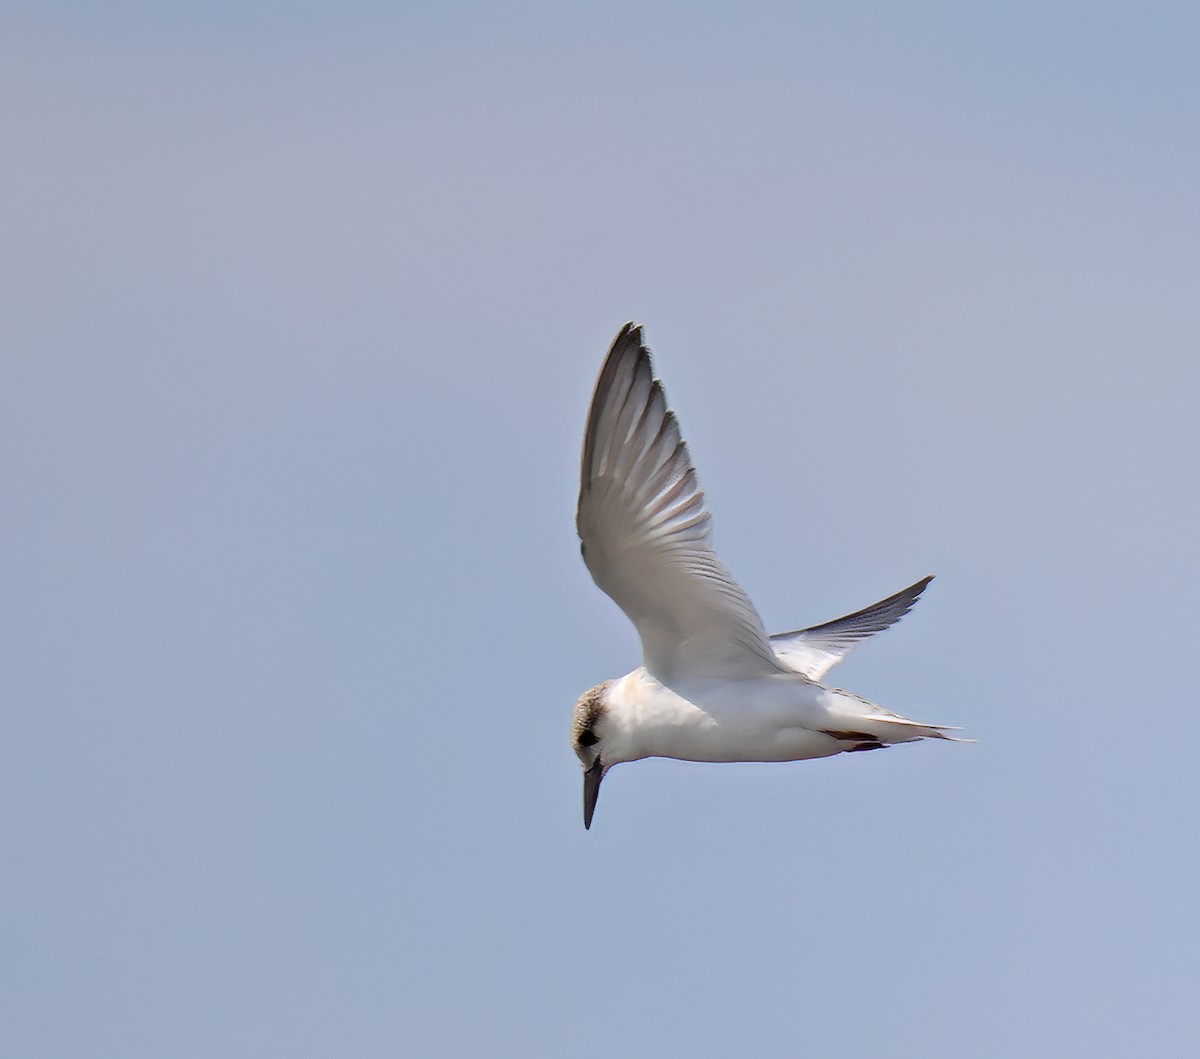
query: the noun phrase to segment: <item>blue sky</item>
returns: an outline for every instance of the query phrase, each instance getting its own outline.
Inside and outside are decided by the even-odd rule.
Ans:
[[[6,721],[0,748],[4,1006],[8,1050],[21,1056],[798,1054],[950,1056],[1189,1054],[1197,929],[1195,638],[1198,279],[1196,16],[1187,4],[751,5],[23,5],[0,33],[0,116],[6,136],[0,276],[0,472],[5,483],[0,666]],[[627,318],[642,322],[711,501],[720,552],[775,630],[827,620],[937,573],[917,610],[834,672],[837,682],[906,714],[965,727],[976,746],[931,745],[783,766],[626,765],[609,776],[592,831],[583,832],[569,712],[581,691],[638,663],[636,636],[579,562],[573,518],[582,419],[606,345]]]

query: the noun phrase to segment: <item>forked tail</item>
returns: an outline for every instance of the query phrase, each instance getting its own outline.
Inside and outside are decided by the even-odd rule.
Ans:
[[[824,729],[826,733],[849,744],[847,750],[877,749],[890,745],[924,739],[937,739],[959,742],[974,742],[974,740],[950,734],[961,729],[953,726],[925,724],[903,717],[848,692],[834,691],[834,707],[829,716],[830,724]]]

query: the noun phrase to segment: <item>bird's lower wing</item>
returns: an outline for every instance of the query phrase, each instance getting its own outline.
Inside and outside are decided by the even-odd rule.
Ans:
[[[819,682],[831,667],[839,662],[858,644],[889,627],[907,614],[933,578],[929,576],[887,598],[859,611],[817,626],[770,636],[770,643],[779,659],[789,668]]]

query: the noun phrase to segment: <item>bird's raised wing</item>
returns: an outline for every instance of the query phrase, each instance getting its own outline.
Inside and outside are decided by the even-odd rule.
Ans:
[[[771,636],[770,643],[776,654],[787,667],[803,674],[815,681],[820,681],[828,670],[842,659],[857,645],[894,624],[909,611],[934,577],[929,576],[887,598],[857,612],[817,626]]]
[[[640,328],[628,323],[616,337],[596,383],[585,432],[577,523],[584,559],[596,584],[618,604],[639,631],[646,669],[664,684],[687,678],[735,678],[785,670],[772,650],[756,608],[713,552],[710,515],[674,415],[667,408],[663,389],[654,376]]]

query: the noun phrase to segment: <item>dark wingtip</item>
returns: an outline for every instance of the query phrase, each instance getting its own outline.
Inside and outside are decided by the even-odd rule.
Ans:
[[[628,320],[619,330],[612,344],[614,348],[623,341],[632,339],[640,346],[644,346],[643,337],[643,325]]]
[[[909,606],[909,610],[915,604],[917,600],[928,586],[934,579],[936,575],[928,575],[906,588],[901,590],[882,602],[890,602],[899,600],[907,596],[912,597]]]

